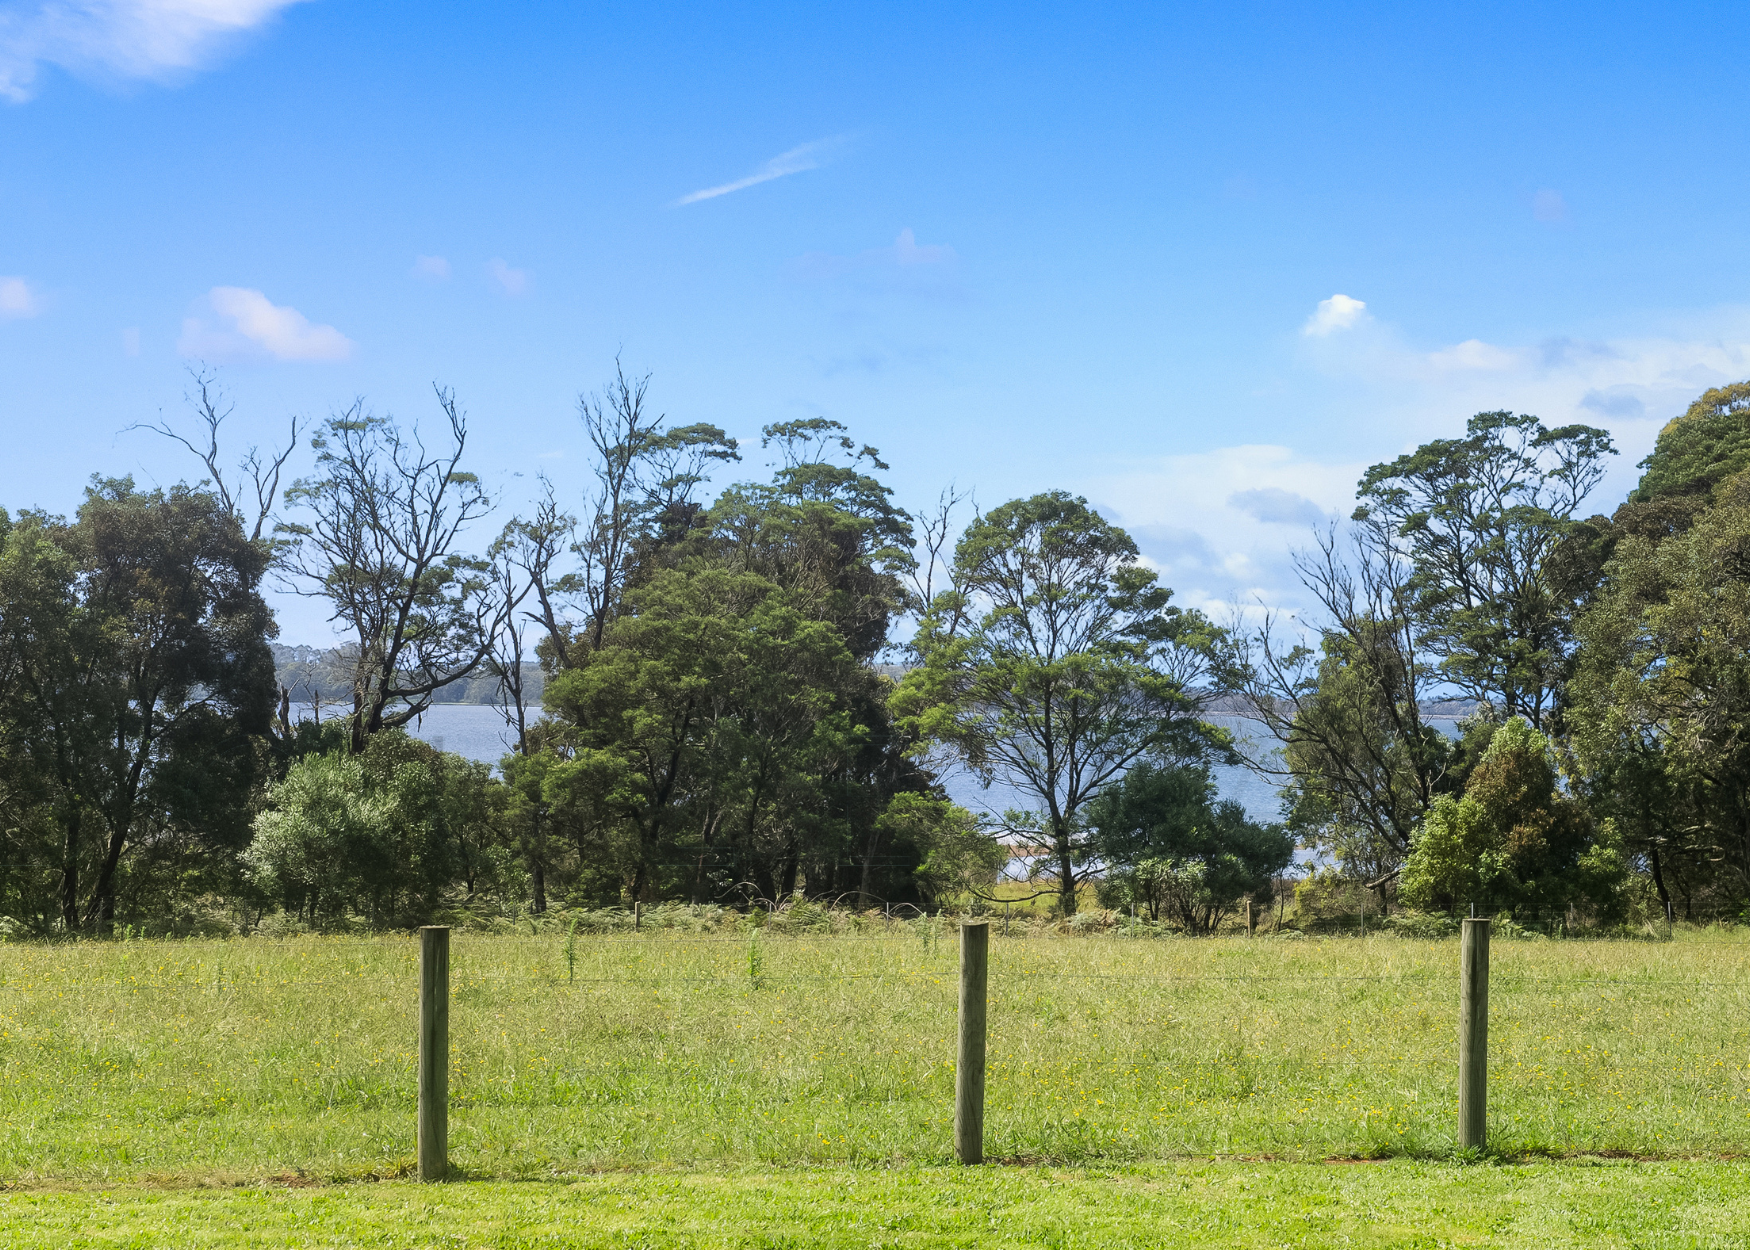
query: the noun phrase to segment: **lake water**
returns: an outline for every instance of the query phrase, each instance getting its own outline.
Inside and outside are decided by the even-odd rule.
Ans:
[[[418,720],[407,727],[414,736],[441,750],[451,751],[470,759],[495,765],[511,750],[514,738],[498,708],[493,705],[465,704],[440,704],[428,709]],[[311,709],[306,705],[293,705],[294,719],[309,718]],[[322,719],[332,719],[336,713],[331,709]]]
[[[431,707],[409,729],[415,736],[437,748],[494,765],[511,749],[514,737],[495,705],[442,704]],[[1278,818],[1279,789],[1272,779],[1260,777],[1245,767],[1221,765],[1212,770],[1223,797],[1238,800],[1253,820],[1270,821]],[[942,779],[950,795],[963,806],[1000,813],[1005,808],[1020,805],[1018,797],[1004,792],[1001,787],[982,788],[975,779],[961,772],[951,772]],[[1251,739],[1259,731],[1256,722],[1234,717],[1212,718],[1240,737]]]
[[[409,729],[415,736],[437,748],[454,752],[470,759],[495,765],[511,750],[514,737],[496,706],[469,704],[442,704],[431,707]],[[1252,820],[1271,821],[1279,819],[1280,788],[1273,779],[1260,776],[1244,766],[1217,765],[1212,771],[1222,798],[1238,800]],[[983,788],[976,779],[961,771],[949,770],[941,780],[953,800],[971,809],[1001,813],[1005,808],[1025,806],[1018,796],[998,786]],[[1212,717],[1213,721],[1232,731],[1239,740],[1255,745],[1263,731],[1258,722],[1238,717]],[[1430,722],[1452,737],[1457,733],[1457,722],[1438,718]]]
[[[1260,776],[1243,765],[1217,765],[1210,769],[1221,798],[1238,801],[1253,821],[1272,822],[1279,819],[1280,788],[1273,779]],[[975,777],[952,768],[943,771],[942,782],[950,796],[963,806],[1000,815],[1006,808],[1024,809],[1032,805],[1019,794],[996,783],[985,789]],[[1256,749],[1263,726],[1246,718],[1217,716],[1209,719],[1232,732],[1246,747]]]

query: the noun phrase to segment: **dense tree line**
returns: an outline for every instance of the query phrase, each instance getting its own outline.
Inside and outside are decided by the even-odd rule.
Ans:
[[[578,409],[595,485],[574,507],[547,484],[531,512],[483,529],[495,505],[468,466],[469,419],[447,390],[426,432],[354,406],[231,469],[220,452],[226,408],[213,378],[196,376],[197,439],[160,427],[201,459],[200,483],[145,491],[128,479],[95,479],[74,516],[0,512],[0,912],[13,929],[44,934],[220,924],[403,925],[468,907],[506,912],[680,901],[772,906],[799,895],[857,906],[944,905],[1031,893],[1072,915],[1084,898],[1205,933],[1272,888],[1300,845],[1330,869],[1415,909],[1507,913],[1523,924],[1615,924],[1637,912],[1736,917],[1750,889],[1750,383],[1710,391],[1663,431],[1634,494],[1608,517],[1585,512],[1613,449],[1604,431],[1496,411],[1363,476],[1353,517],[1295,557],[1320,616],[1219,623],[1175,604],[1126,533],[1077,497],[1051,491],[960,518],[956,496],[915,517],[894,504],[880,454],[825,417],[774,423],[761,432],[766,474],[743,474],[745,447],[711,424],[671,425],[650,406],[646,380],[620,373]],[[502,711],[514,749],[494,768],[433,749],[405,732],[432,705],[489,692]],[[273,583],[324,602],[344,642],[324,651],[280,648],[263,589]],[[1243,759],[1283,784],[1282,822],[1260,824],[1214,788],[1211,765]],[[951,801],[941,782],[951,768],[1013,796],[1014,810],[979,815]],[[1458,696],[1477,709],[1453,735],[1430,721],[1429,700]],[[1264,747],[1217,727],[1216,702],[1261,726]],[[309,471],[280,489],[303,435]]]
[[[1271,732],[1277,754],[1256,761],[1286,782],[1288,825],[1300,840],[1384,894],[1400,877],[1403,902],[1432,909],[1507,912],[1523,923],[1614,922],[1635,911],[1696,919],[1735,918],[1750,904],[1750,754],[1745,751],[1750,648],[1750,382],[1709,390],[1662,430],[1636,490],[1608,516],[1583,511],[1613,449],[1606,432],[1579,425],[1550,430],[1533,418],[1499,411],[1473,417],[1464,438],[1438,441],[1365,474],[1349,531],[1328,534],[1297,562],[1303,582],[1325,610],[1313,637],[1284,638],[1281,622],[1268,620],[1241,643],[1230,679]],[[1431,695],[1456,689],[1477,702],[1457,737],[1438,733],[1421,712]]]

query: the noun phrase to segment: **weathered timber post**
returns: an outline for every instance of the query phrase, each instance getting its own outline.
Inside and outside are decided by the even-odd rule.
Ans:
[[[954,1135],[956,1155],[962,1164],[982,1164],[986,1055],[989,924],[982,921],[961,923],[960,977]]]
[[[419,930],[421,940],[417,1136],[418,1176],[423,1183],[444,1180],[448,1170],[447,1139],[449,960],[449,927],[427,926]]]
[[[1490,920],[1470,918],[1462,921],[1459,1083],[1459,1120],[1458,1141],[1461,1148],[1483,1149],[1486,1145],[1487,1123],[1487,1041]]]
[[[1250,940],[1254,935],[1254,925],[1253,902],[1249,896],[1245,901],[1245,924],[1247,936]]]

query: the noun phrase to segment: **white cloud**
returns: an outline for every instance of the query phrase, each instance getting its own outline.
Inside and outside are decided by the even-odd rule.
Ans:
[[[21,3],[0,3],[0,96],[20,103],[32,97],[39,66],[50,63],[72,71],[128,79],[160,80],[207,66],[241,37],[267,23],[283,9],[301,0],[43,0]]]
[[[1084,486],[1089,498],[1133,534],[1148,561],[1184,605],[1199,607],[1221,620],[1262,600],[1274,606],[1296,606],[1302,598],[1290,567],[1291,550],[1309,545],[1316,528],[1352,510],[1354,490],[1366,464],[1316,460],[1281,445],[1242,445],[1144,460],[1127,472],[1090,481]]]
[[[1320,301],[1315,312],[1304,325],[1302,333],[1312,337],[1323,337],[1337,331],[1351,329],[1364,319],[1367,305],[1363,301],[1338,293],[1328,299]]]
[[[252,289],[224,286],[212,288],[205,299],[222,323],[214,327],[198,317],[185,320],[178,350],[185,356],[213,360],[266,358],[283,361],[335,361],[349,358],[355,344],[332,326],[313,324],[293,307],[274,305],[262,292]]]
[[[1238,491],[1228,497],[1226,504],[1266,524],[1294,525],[1303,528],[1316,527],[1329,519],[1327,512],[1312,501],[1299,493],[1279,487],[1265,487]]]
[[[29,283],[23,277],[0,276],[0,320],[19,319],[33,317],[40,311],[40,301]]]
[[[520,295],[526,292],[528,284],[527,271],[510,267],[502,258],[494,258],[487,266],[488,273],[507,295]]]
[[[1434,369],[1442,371],[1465,371],[1498,372],[1510,370],[1522,363],[1522,353],[1492,345],[1475,338],[1428,354],[1427,361]]]
[[[1285,611],[1314,610],[1293,572],[1292,553],[1309,546],[1315,528],[1351,514],[1356,484],[1366,469],[1434,438],[1461,436],[1472,414],[1503,409],[1535,415],[1552,427],[1581,422],[1609,429],[1619,449],[1586,509],[1609,513],[1640,476],[1636,464],[1650,449],[1661,426],[1707,388],[1750,377],[1750,308],[1723,308],[1631,334],[1586,340],[1558,337],[1523,343],[1494,343],[1475,337],[1444,345],[1413,345],[1401,328],[1365,317],[1348,332],[1301,339],[1300,357],[1330,384],[1322,399],[1317,387],[1303,385],[1300,446],[1248,445],[1143,460],[1120,473],[1072,484],[1130,531],[1179,601],[1223,619],[1258,600]]]
[[[731,182],[695,191],[679,198],[673,205],[677,207],[715,198],[796,173],[819,168],[844,144],[846,136],[835,136],[800,145],[767,161],[751,174]]]
[[[1703,389],[1750,377],[1750,309],[1730,308],[1672,326],[1668,333],[1585,340],[1558,337],[1525,344],[1497,344],[1474,338],[1430,350],[1410,345],[1395,327],[1383,326],[1352,342],[1321,345],[1311,358],[1320,370],[1352,385],[1360,383],[1388,391],[1401,409],[1445,412],[1444,425],[1478,411],[1507,408],[1537,414],[1549,423],[1644,414],[1676,415]]]
[[[1537,191],[1532,200],[1533,217],[1540,222],[1557,223],[1566,221],[1568,217],[1568,208],[1562,195],[1554,190],[1545,189]]]
[[[1379,461],[1433,438],[1456,436],[1474,413],[1505,409],[1534,415],[1551,427],[1577,422],[1609,429],[1620,451],[1589,506],[1610,512],[1639,477],[1636,463],[1650,450],[1661,426],[1708,388],[1750,378],[1750,308],[1728,307],[1668,320],[1633,333],[1590,339],[1555,337],[1523,343],[1493,343],[1477,337],[1435,348],[1413,344],[1399,327],[1373,322],[1365,331],[1306,342],[1305,360],[1330,380],[1345,414],[1340,418],[1344,440],[1353,446],[1358,437],[1377,440]]]
[[[413,276],[436,281],[448,280],[451,276],[451,266],[449,261],[441,256],[417,255],[410,272]]]

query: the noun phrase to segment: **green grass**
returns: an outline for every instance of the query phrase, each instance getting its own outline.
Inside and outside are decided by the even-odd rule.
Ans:
[[[1398,1161],[1372,1166],[1184,1161],[1103,1169],[1024,1168],[782,1169],[772,1172],[673,1172],[603,1175],[567,1182],[487,1182],[423,1187],[405,1182],[308,1188],[41,1191],[0,1193],[0,1242],[13,1247],[786,1247],[1331,1247],[1637,1247],[1740,1247],[1750,1242],[1750,1183],[1742,1166],[1718,1161],[1547,1163],[1501,1167]]]
[[[472,1178],[555,1178],[606,1168],[944,1164],[949,1158],[956,950],[952,941],[902,936],[760,938],[760,986],[753,986],[746,938],[668,936],[577,940],[575,980],[568,980],[563,937],[457,936],[453,953],[451,1157]],[[1189,1156],[1445,1158],[1453,1148],[1457,944],[1394,939],[1256,940],[1011,939],[993,938],[988,1152],[999,1159],[1108,1166]],[[415,942],[398,937],[0,946],[0,1181],[252,1180],[292,1171],[327,1179],[403,1175],[412,1155]],[[1507,1157],[1541,1154],[1727,1155],[1750,1147],[1750,942],[1715,930],[1664,943],[1496,942],[1492,964],[1491,1143]]]

